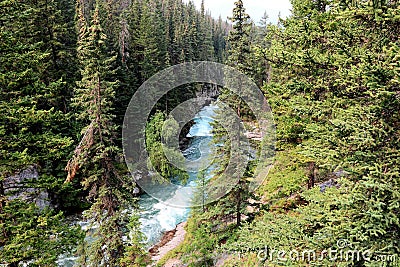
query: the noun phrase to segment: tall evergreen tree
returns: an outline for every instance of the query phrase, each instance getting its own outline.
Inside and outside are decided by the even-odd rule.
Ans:
[[[122,240],[124,216],[122,210],[127,209],[129,205],[135,206],[134,201],[129,201],[132,197],[130,193],[134,186],[124,177],[118,160],[120,152],[115,143],[116,127],[113,121],[114,117],[112,108],[115,95],[115,88],[119,82],[114,79],[116,55],[109,55],[107,47],[107,37],[103,31],[100,21],[101,16],[99,3],[97,1],[90,25],[86,22],[83,12],[82,4],[79,0],[77,5],[79,30],[79,45],[78,50],[82,79],[77,84],[74,100],[74,104],[78,112],[78,119],[87,125],[84,129],[82,138],[66,168],[68,172],[67,181],[71,181],[76,176],[80,177],[82,185],[89,191],[88,199],[92,202],[91,207],[86,213],[88,218],[93,220],[98,227],[94,234],[94,242],[88,245],[87,251],[81,258],[81,263],[90,266],[118,266],[120,261],[123,257],[125,248]],[[137,251],[139,258],[142,251]]]
[[[242,131],[241,120],[250,114],[241,97],[231,91],[230,86],[238,89],[240,94],[245,95],[247,88],[243,87],[244,81],[232,76],[229,70],[225,73],[226,84],[227,88],[223,88],[219,98],[231,107],[235,112],[236,118],[225,109],[216,110],[216,121],[225,121],[230,127],[224,129],[221,124],[214,124],[214,142],[223,144],[222,148],[217,146],[215,153],[218,158],[218,168],[216,173],[221,173],[227,165],[227,161],[235,162],[238,170],[243,163],[246,162],[247,153],[243,146],[245,143]],[[228,36],[228,44],[229,46],[227,63],[246,74],[250,73],[249,59],[250,51],[250,35],[251,23],[249,15],[245,12],[244,3],[240,0],[235,2],[235,6],[231,20],[233,24],[233,29]],[[241,218],[246,206],[246,201],[250,197],[247,178],[241,176],[241,172],[237,171],[228,175],[235,175],[238,177],[228,177],[229,180],[234,179],[237,183],[228,195],[220,201],[221,205],[226,207],[226,211],[230,213],[234,212],[237,226],[241,225]],[[235,159],[229,157],[235,153]],[[231,148],[233,144],[233,152]]]
[[[17,6],[4,1],[2,11],[2,19],[1,30],[2,40],[0,44],[2,52],[1,63],[0,95],[1,99],[1,124],[0,128],[2,133],[1,147],[2,175],[9,175],[30,165],[36,164],[49,175],[55,175],[52,171],[57,168],[56,162],[62,160],[64,155],[62,150],[68,151],[71,145],[71,138],[65,135],[69,132],[66,102],[59,95],[68,94],[65,90],[65,84],[62,80],[59,56],[68,52],[55,47],[56,38],[50,39],[62,22],[55,21],[47,25],[50,36],[42,27],[42,19],[49,9],[58,9],[55,2],[48,3],[47,9],[43,9],[43,3],[28,2]],[[49,169],[45,168],[48,163]]]
[[[119,133],[118,124],[122,119],[127,102],[142,82],[164,67],[185,61],[214,58],[213,51],[209,52],[211,41],[211,29],[210,16],[205,13],[196,11],[193,4],[186,4],[180,0],[110,1],[78,0],[74,11],[74,0],[40,0],[20,2],[1,1],[0,14],[0,72],[0,112],[0,223],[3,227],[0,236],[0,246],[10,250],[1,250],[0,258],[15,264],[22,261],[37,260],[34,264],[52,265],[59,254],[72,248],[80,237],[73,228],[67,230],[58,211],[43,211],[32,205],[9,200],[3,180],[29,166],[37,167],[40,178],[28,186],[49,190],[51,200],[56,200],[59,207],[77,213],[76,207],[82,208],[80,192],[88,192],[91,208],[87,213],[98,225],[95,241],[89,248],[85,262],[92,265],[103,264],[116,265],[143,264],[140,235],[130,238],[126,245],[122,241],[123,209],[129,206],[135,208],[135,203],[127,201],[130,197],[129,193],[134,185],[125,179],[126,170],[122,163],[118,141]],[[181,95],[181,87],[165,97],[162,109],[169,111],[179,103],[193,96],[196,87],[188,86],[187,93]],[[134,211],[129,225],[130,231],[138,233],[137,217]],[[82,138],[72,153],[77,133],[82,129]],[[53,240],[50,232],[62,232],[66,235]],[[67,165],[69,183],[63,184],[65,173],[62,168]],[[22,238],[29,238],[33,241],[18,245]],[[225,34],[223,26],[217,38],[222,38]],[[77,24],[79,29],[79,40],[76,31],[72,30]],[[41,249],[47,252],[39,255]],[[224,54],[220,46],[218,52]]]
[[[216,23],[214,23],[213,35],[213,39],[214,53],[217,61],[222,63],[225,61],[226,57],[226,43],[225,36],[227,35],[226,30],[224,27],[223,22],[221,16],[220,16]]]
[[[250,45],[250,36],[252,25],[250,18],[245,9],[242,0],[235,1],[235,7],[233,10],[233,15],[229,18],[232,23],[233,30],[229,32],[227,40],[228,44],[228,64],[235,67],[239,70],[248,75],[251,74],[251,67],[249,64]]]
[[[162,27],[157,13],[156,12],[156,4],[151,1],[144,1],[141,6],[141,17],[138,25],[139,34],[134,41],[136,44],[137,49],[136,53],[138,53],[140,58],[137,63],[139,66],[142,79],[141,83],[145,81],[155,74],[164,64],[164,55],[160,51],[160,45],[162,45],[162,37],[160,40],[158,33],[158,27]]]
[[[227,52],[228,56],[226,63],[250,77],[252,73],[252,68],[250,64],[251,52],[251,43],[250,36],[252,28],[252,24],[250,18],[245,9],[241,0],[235,2],[235,7],[233,10],[233,15],[230,19],[233,25],[233,29],[229,33],[227,38],[228,50]],[[242,99],[238,95],[234,95],[230,90],[223,90],[220,97],[221,100],[226,101],[235,109],[238,117],[244,118],[244,116],[251,116]],[[228,71],[225,75],[226,82],[228,87],[232,85],[238,87],[243,95],[247,94],[251,95],[251,92],[248,92],[246,88],[242,86],[240,81],[237,81],[236,77],[230,77],[230,73]]]

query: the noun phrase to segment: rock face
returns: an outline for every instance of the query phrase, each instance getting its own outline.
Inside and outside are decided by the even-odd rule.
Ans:
[[[49,196],[46,189],[34,188],[35,180],[39,179],[39,175],[36,166],[30,166],[22,171],[12,176],[6,177],[3,183],[3,187],[5,195],[11,200],[19,198],[20,199],[29,202],[34,203],[41,209],[43,209],[50,206]]]
[[[342,170],[338,170],[338,171],[333,172],[327,177],[330,177],[330,179],[320,184],[319,183],[320,190],[323,194],[325,192],[327,188],[335,187],[338,188],[341,186],[337,180],[339,178],[345,177],[348,173],[346,171]]]

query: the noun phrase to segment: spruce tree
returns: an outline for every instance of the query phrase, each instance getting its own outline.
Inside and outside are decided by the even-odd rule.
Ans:
[[[112,107],[115,96],[115,88],[119,82],[113,79],[116,56],[109,53],[107,49],[107,37],[103,31],[100,21],[101,17],[99,1],[96,3],[90,26],[86,21],[80,1],[77,5],[78,14],[79,36],[78,54],[81,65],[81,71],[82,79],[78,83],[75,91],[74,104],[78,112],[78,119],[87,124],[82,133],[82,138],[66,168],[68,172],[67,182],[79,176],[83,186],[89,193],[88,199],[91,203],[91,207],[86,213],[87,219],[93,219],[96,227],[93,243],[88,244],[87,252],[81,258],[81,264],[92,266],[106,265],[111,266],[118,266],[124,254],[125,247],[122,239],[124,215],[122,211],[131,207],[135,208],[135,203],[131,199],[130,193],[134,186],[123,174],[118,158],[120,158],[120,149],[115,145],[116,129]],[[143,252],[137,243],[136,245],[138,258]]]
[[[227,40],[228,44],[228,64],[235,67],[239,70],[248,75],[251,74],[251,67],[249,64],[248,57],[250,53],[250,34],[252,26],[251,22],[250,17],[246,12],[242,0],[240,0],[235,2],[235,7],[233,11],[232,17],[229,18],[232,23],[233,28],[229,33]]]
[[[247,152],[245,146],[246,142],[243,133],[242,121],[246,116],[248,119],[251,114],[241,97],[247,94],[251,96],[240,77],[233,77],[228,68],[225,74],[226,88],[221,89],[220,99],[230,106],[236,114],[229,113],[225,108],[217,110],[216,115],[216,121],[226,121],[224,130],[221,124],[214,123],[214,142],[223,146],[216,148],[215,155],[218,156],[217,164],[219,165],[215,174],[221,173],[227,165],[228,161],[234,162],[237,167],[237,172],[229,173],[227,179],[236,181],[237,184],[233,187],[229,194],[220,201],[220,205],[225,206],[226,213],[235,213],[236,225],[240,227],[242,214],[245,211],[246,203],[250,196],[247,179],[238,171],[243,162],[247,162]],[[250,73],[249,59],[250,51],[250,38],[249,40],[251,25],[249,16],[245,11],[242,1],[237,1],[233,10],[233,16],[231,20],[233,24],[233,29],[228,36],[228,44],[229,46],[227,63],[246,74]],[[232,92],[229,87],[238,89],[240,96]],[[233,158],[229,158],[233,155],[237,155]]]
[[[226,42],[225,38],[226,34],[226,30],[224,28],[223,22],[221,17],[221,15],[215,24],[214,22],[213,37],[213,42],[214,52],[216,59],[216,61],[222,63],[225,61],[226,57]]]

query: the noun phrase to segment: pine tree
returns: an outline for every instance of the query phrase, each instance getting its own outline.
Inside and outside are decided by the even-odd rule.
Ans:
[[[155,34],[154,33],[154,18],[152,12],[150,12],[150,8],[149,3],[144,3],[142,7],[141,19],[139,23],[139,29],[140,35],[137,41],[141,58],[142,59],[138,62],[142,76],[143,80],[140,82],[143,82],[155,74],[157,70],[162,62],[159,62],[159,59],[156,55],[158,51],[158,46]]]
[[[91,266],[98,266],[102,265],[117,266],[124,255],[123,232],[123,225],[124,217],[122,210],[135,205],[134,201],[128,201],[131,197],[130,193],[133,186],[122,174],[118,159],[120,152],[115,143],[116,129],[112,107],[115,96],[115,91],[118,81],[114,80],[116,56],[109,54],[107,47],[107,37],[104,33],[100,22],[101,16],[100,5],[97,1],[90,25],[86,22],[81,3],[78,1],[77,8],[78,12],[79,40],[78,54],[81,65],[82,80],[77,83],[74,100],[78,113],[78,119],[87,124],[83,131],[83,136],[66,168],[68,172],[67,182],[78,176],[85,189],[89,191],[88,199],[92,204],[86,214],[89,219],[93,219],[98,227],[94,234],[94,241],[89,245],[87,254],[81,257],[81,263]]]
[[[246,95],[247,91],[241,78],[233,77],[229,70],[225,73],[226,87],[221,90],[220,99],[230,106],[236,114],[231,114],[225,109],[219,109],[216,113],[216,121],[225,121],[225,129],[223,129],[221,124],[214,124],[214,142],[223,146],[217,147],[215,153],[218,157],[218,168],[214,174],[221,174],[221,171],[225,169],[228,161],[234,162],[237,167],[236,171],[227,174],[226,179],[232,181],[232,178],[237,184],[231,190],[228,195],[221,200],[220,204],[225,207],[227,213],[234,213],[236,218],[236,225],[240,227],[242,214],[245,209],[247,200],[250,195],[248,186],[248,182],[239,171],[244,162],[246,162],[247,152],[245,146],[246,143],[243,134],[242,118],[251,116],[241,96]],[[228,44],[229,46],[227,63],[246,74],[250,72],[249,62],[250,48],[250,40],[249,40],[251,25],[249,16],[245,11],[242,1],[237,1],[233,10],[233,17],[231,18],[233,25],[233,29],[228,36]],[[229,87],[238,89],[240,96],[232,92]],[[227,185],[221,184],[222,190],[226,190]],[[252,92],[248,92],[249,97]],[[235,155],[233,159],[229,157]]]
[[[213,34],[213,40],[214,52],[217,62],[223,63],[225,61],[226,57],[225,53],[226,47],[226,42],[225,38],[226,34],[226,30],[224,29],[223,22],[221,16],[220,16],[218,20],[214,25]]]
[[[228,58],[226,63],[250,77],[253,72],[250,65],[251,51],[250,32],[251,34],[252,24],[249,16],[246,12],[242,1],[235,2],[235,7],[233,10],[233,15],[230,19],[233,25],[233,29],[229,33],[227,40],[228,44]],[[220,97],[221,101],[227,101],[236,111],[237,115],[243,119],[246,117],[251,118],[251,113],[245,105],[243,100],[238,95],[234,95],[230,90],[223,90]],[[240,91],[239,93],[243,95],[249,95],[253,94],[246,89],[242,84],[242,82],[235,77],[230,77],[230,73],[229,71],[225,74],[225,78],[228,88],[231,86],[237,87]]]
[[[266,12],[265,12],[259,23],[259,26],[253,26],[253,37],[252,35],[253,44],[251,47],[251,62],[253,70],[253,78],[257,85],[261,87],[265,83],[270,80],[270,75],[271,71],[270,64],[267,57],[267,52],[271,45],[270,41],[268,38],[269,31],[268,28],[272,26],[268,21],[268,16]]]
[[[198,34],[198,42],[197,46],[198,54],[198,60],[203,61],[213,61],[214,57],[214,50],[212,37],[213,31],[213,26],[210,24],[213,20],[209,15],[205,13],[204,6],[204,1],[202,1],[200,15],[197,16],[197,21],[196,25]]]
[[[128,231],[128,244],[124,246],[126,246],[124,256],[120,262],[121,266],[125,267],[126,266],[132,266],[136,267],[143,266],[148,266],[150,262],[147,253],[144,249],[142,243],[143,245],[144,235],[140,230],[140,226],[139,217],[137,214],[131,214],[129,222],[127,225]]]
[[[208,170],[204,168],[205,164],[201,164],[201,168],[203,169],[198,172],[197,177],[196,183],[197,183],[192,200],[191,201],[193,210],[195,210],[193,212],[201,211],[202,213],[206,212],[206,206],[208,199],[207,188],[209,188],[208,179]]]
[[[83,241],[83,235],[78,226],[71,226],[63,221],[63,213],[48,209],[41,210],[33,203],[26,203],[26,201],[20,199],[16,199],[9,201],[0,201],[0,224],[1,228],[0,239],[0,245],[2,248],[0,251],[0,263],[12,266],[20,266],[28,261],[30,265],[37,266],[54,266],[59,256],[65,253],[70,253],[76,250],[77,244]]]
[[[228,45],[228,64],[236,68],[244,73],[244,74],[249,75],[251,74],[251,67],[249,64],[248,58],[250,54],[250,34],[252,26],[251,22],[250,17],[246,12],[242,0],[240,0],[235,2],[235,7],[233,10],[233,16],[229,18],[232,23],[233,27],[232,31],[230,31],[227,39]]]

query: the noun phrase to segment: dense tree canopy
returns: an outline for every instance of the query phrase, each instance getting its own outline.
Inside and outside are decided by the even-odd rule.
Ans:
[[[273,168],[257,192],[261,200],[257,209],[249,202],[246,209],[256,213],[239,229],[228,226],[232,219],[224,204],[234,201],[223,199],[201,210],[195,210],[189,222],[190,239],[176,251],[183,254],[180,259],[195,266],[224,259],[224,266],[258,266],[262,264],[270,266],[307,266],[311,264],[327,266],[397,266],[399,254],[399,181],[399,135],[399,79],[398,66],[400,11],[398,1],[293,1],[292,16],[274,25],[267,25],[263,20],[259,28],[253,24],[251,32],[245,40],[239,34],[243,24],[235,24],[235,16],[244,4],[237,0],[233,13],[233,27],[228,39],[227,64],[231,61],[259,83],[270,102],[277,126],[277,154]],[[344,257],[333,260],[327,256],[321,258],[319,252],[328,250],[370,252],[370,257]],[[315,258],[289,258],[289,252],[294,250],[317,253]],[[233,106],[241,106],[239,99],[222,91],[220,96]],[[225,142],[224,133],[215,125],[215,140]],[[222,167],[230,160],[228,156],[219,158]],[[281,250],[287,252],[282,257],[268,252]],[[218,156],[226,151],[223,146],[217,146]],[[238,58],[245,50],[247,55],[238,62]],[[339,246],[342,240],[348,243],[344,248]],[[258,58],[258,63],[251,62],[251,58]],[[231,45],[232,38],[237,40]]]
[[[54,0],[48,1],[2,1],[0,11],[1,42],[0,114],[0,209],[2,230],[0,236],[0,259],[11,264],[16,264],[33,260],[35,264],[54,264],[58,256],[76,246],[80,236],[76,229],[64,230],[62,211],[71,214],[90,208],[86,215],[100,226],[95,235],[97,241],[83,250],[85,264],[97,266],[107,260],[110,266],[141,264],[146,261],[140,238],[131,238],[129,244],[122,241],[127,230],[125,226],[130,220],[128,231],[137,232],[138,225],[136,210],[128,214],[132,217],[124,219],[121,213],[125,208],[136,209],[135,199],[131,193],[136,190],[123,163],[120,140],[122,119],[128,102],[137,88],[147,79],[163,68],[185,61],[204,60],[224,60],[225,35],[229,26],[221,20],[214,20],[208,12],[196,10],[193,3],[184,3],[180,0],[161,0],[131,1]],[[47,193],[55,211],[46,211],[36,208],[34,204],[23,205],[17,200],[11,200],[15,190],[8,188],[10,177],[32,167],[38,171],[39,178],[30,180],[19,188],[32,187]],[[164,112],[170,110],[181,101],[193,96],[195,87],[191,87],[187,94],[180,94],[177,89],[164,98],[160,107]],[[17,246],[17,242],[25,234],[31,236],[42,235],[35,245],[28,243]],[[43,234],[41,231],[67,231],[52,241],[52,235]],[[25,223],[24,217],[29,220],[53,221],[37,228],[35,223]],[[35,247],[30,253],[22,253],[29,245]],[[150,141],[157,149],[157,140]],[[47,254],[40,255],[45,246]]]
[[[236,68],[255,82],[262,90],[272,108],[277,131],[277,151],[272,170],[255,193],[248,188],[256,166],[247,152],[231,159],[233,153],[229,134],[236,137],[239,146],[248,141],[239,128],[251,131],[257,123],[252,113],[241,97],[224,88],[218,88],[218,98],[233,110],[230,114],[222,108],[216,111],[213,133],[214,164],[211,172],[199,172],[194,201],[200,208],[193,208],[187,224],[185,241],[159,263],[160,267],[169,258],[174,257],[188,266],[213,266],[217,263],[226,266],[310,266],[397,266],[400,255],[400,169],[400,2],[393,0],[292,0],[292,14],[274,25],[268,22],[267,11],[259,23],[252,21],[246,11],[245,2],[237,0],[229,22],[212,18],[203,1],[199,11],[193,3],[180,0],[35,0],[0,1],[0,264],[40,266],[55,266],[59,256],[68,253],[79,257],[81,266],[146,266],[151,264],[140,232],[137,187],[123,161],[121,129],[127,105],[139,86],[160,70],[183,62],[200,61],[217,61]],[[145,141],[152,167],[166,178],[187,182],[188,174],[170,164],[166,155],[184,161],[181,151],[166,148],[161,139],[173,137],[180,124],[168,115],[177,105],[202,93],[210,85],[190,84],[176,88],[163,96],[151,112],[145,131]],[[318,252],[337,248],[340,240],[345,240],[350,250],[370,251],[372,259],[355,258],[333,261],[328,258],[318,259],[261,258],[259,252],[266,248]],[[223,198],[207,205],[207,185],[215,182],[232,159],[238,168],[244,166],[245,174],[233,177],[237,182]],[[65,216],[83,214],[93,224],[86,234]],[[258,148],[269,144],[251,139],[251,149],[256,158]],[[238,81],[225,72],[226,87]],[[239,90],[244,95],[251,95],[251,91],[240,83]],[[218,190],[226,190],[231,184],[219,183]],[[37,175],[25,176],[25,170],[33,170]],[[167,136],[160,136],[165,125]]]

